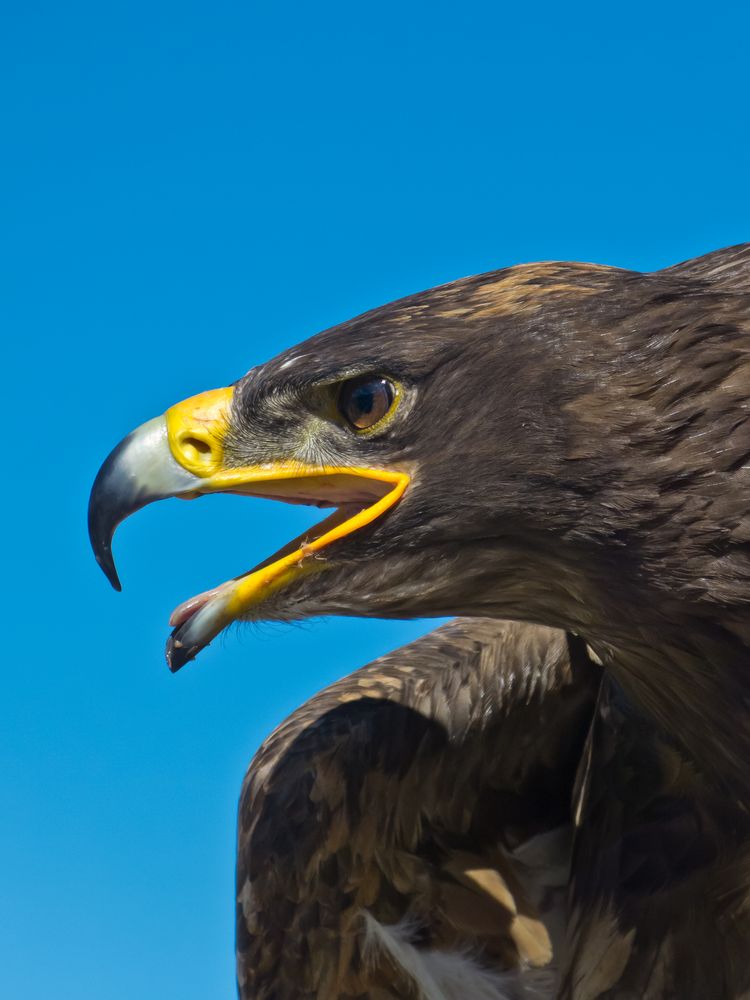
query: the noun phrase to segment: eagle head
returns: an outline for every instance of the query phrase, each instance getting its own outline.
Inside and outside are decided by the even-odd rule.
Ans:
[[[322,522],[249,571],[186,602],[174,612],[167,656],[176,671],[234,620],[291,620],[326,614],[395,617],[474,615],[525,619],[607,638],[612,622],[681,623],[673,609],[729,598],[738,549],[749,538],[738,478],[748,455],[746,346],[740,345],[737,295],[724,295],[703,275],[677,269],[647,274],[582,264],[522,265],[454,282],[382,307],[313,337],[250,371],[231,386],[193,396],[135,430],[111,453],[96,478],[90,501],[90,533],[97,559],[115,586],[119,586],[110,547],[116,525],[154,499],[230,492],[336,509]]]

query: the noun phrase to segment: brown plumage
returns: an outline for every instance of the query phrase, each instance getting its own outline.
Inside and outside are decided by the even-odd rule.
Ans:
[[[377,508],[369,477],[389,475],[404,491],[362,527],[296,541],[239,582],[218,587],[180,609],[168,650],[172,670],[191,660],[232,618],[292,620],[323,614],[404,617],[462,615],[463,623],[394,655],[314,700],[271,738],[252,767],[241,806],[239,956],[242,997],[453,998],[461,993],[425,984],[446,954],[481,999],[532,989],[572,1000],[687,997],[736,1000],[750,995],[750,612],[750,247],[742,245],[650,274],[582,264],[530,264],[469,278],[400,300],[324,332],[249,372],[207,408],[190,400],[177,425],[151,422],[125,440],[104,466],[92,493],[90,532],[101,564],[115,578],[109,545],[116,522],[151,499],[227,488],[341,507],[340,527]],[[556,889],[540,903],[540,878],[524,872],[517,846],[547,844],[558,864],[560,839],[544,840],[568,815],[576,826],[565,905]],[[553,786],[522,781],[543,760]],[[343,404],[364,391],[356,421]],[[528,969],[555,969],[552,987]],[[480,619],[541,623],[536,625],[485,624]],[[385,416],[366,423],[376,401]],[[485,969],[511,978],[482,981]],[[579,660],[565,667],[568,644]],[[530,676],[550,681],[528,689]],[[488,817],[485,802],[503,805]]]
[[[581,767],[576,801],[580,817],[572,868],[571,889],[566,908],[567,936],[561,952],[561,978],[556,996],[578,1000],[637,997],[658,1000],[673,998],[743,998],[750,988],[750,822],[746,811],[703,776],[665,734],[647,722],[610,679],[605,678]],[[716,738],[732,740],[731,731]]]
[[[510,975],[503,985],[515,991],[525,975],[534,987],[550,986],[553,944],[559,948],[571,842],[570,794],[602,672],[587,661],[580,642],[572,665],[564,633],[540,627],[478,619],[450,624],[332,685],[293,714],[260,748],[249,770],[240,804],[238,867],[238,975],[242,995],[260,1000],[301,998],[417,997],[416,984],[381,944],[366,945],[368,917],[387,928],[406,922],[407,937],[420,953],[474,951],[480,967],[496,973],[522,969],[521,981]]]
[[[259,1000],[442,997],[653,998],[743,997],[750,986],[750,843],[747,817],[707,782],[681,754],[638,716],[592,662],[582,641],[542,627],[477,619],[457,621],[335,683],[292,715],[263,744],[250,767],[239,806],[237,953],[240,996]],[[389,931],[405,922],[407,942],[424,957],[464,950],[476,957],[476,969],[461,969],[458,992],[421,993],[408,954],[401,965],[370,928],[373,919]],[[494,975],[484,993],[464,993],[482,983],[480,970]]]

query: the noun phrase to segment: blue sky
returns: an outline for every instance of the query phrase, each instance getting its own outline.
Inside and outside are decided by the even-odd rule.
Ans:
[[[278,721],[321,686],[426,629],[428,624],[328,620],[292,628],[269,626],[232,632],[173,678],[162,661],[168,613],[182,599],[251,566],[317,518],[307,510],[236,498],[156,504],[122,527],[116,548],[124,592],[112,592],[88,551],[84,515],[90,483],[105,454],[129,429],[187,395],[232,381],[248,368],[320,329],[411,291],[519,261],[578,258],[648,270],[750,237],[747,41],[749,24],[739,5],[706,4],[697,16],[681,4],[507,6],[492,2],[337,3],[32,3],[6,8],[0,33],[0,305],[6,359],[2,696],[0,700],[0,993],[8,997],[89,1000],[201,1000],[233,996],[233,857],[235,806],[242,775],[258,743]]]

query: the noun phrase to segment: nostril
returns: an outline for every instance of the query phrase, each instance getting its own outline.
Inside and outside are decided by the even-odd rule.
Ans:
[[[165,415],[166,433],[169,450],[176,461],[189,472],[203,478],[211,477],[221,469],[224,455],[223,442],[227,427],[226,420],[228,404],[233,390],[229,389],[213,390],[185,400],[168,409]]]
[[[178,435],[176,444],[181,456],[180,460],[195,472],[208,469],[214,465],[217,457],[214,447],[210,439],[192,434],[187,433]]]
[[[206,441],[196,437],[188,436],[183,439],[182,443],[185,448],[195,451],[198,455],[209,455],[211,452],[211,445]]]

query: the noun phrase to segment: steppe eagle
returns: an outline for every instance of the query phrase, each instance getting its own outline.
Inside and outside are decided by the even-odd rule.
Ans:
[[[240,803],[237,944],[240,996],[257,1000],[446,1000],[532,996],[575,998],[737,998],[750,996],[750,246],[745,244],[649,274],[572,262],[522,265],[445,285],[366,313],[253,368],[233,385],[188,399],[131,433],[106,460],[92,490],[89,530],[98,560],[116,586],[111,537],[122,518],[155,499],[228,491],[336,508],[319,526],[254,569],[186,602],[173,614],[167,661],[177,671],[233,620],[292,620],[323,614],[387,617],[460,616],[457,621],[337,683],[300,709],[262,745],[248,773]]]

